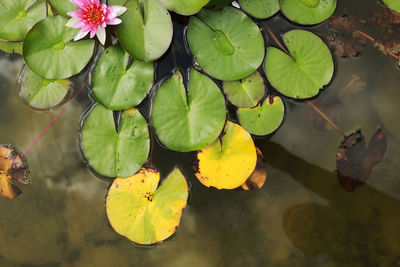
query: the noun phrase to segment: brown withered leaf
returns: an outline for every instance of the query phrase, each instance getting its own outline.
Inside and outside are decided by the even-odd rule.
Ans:
[[[364,40],[360,38],[356,38],[352,36],[347,36],[347,37],[339,35],[329,35],[331,36],[327,36],[328,46],[333,50],[335,54],[341,57],[350,57],[350,56],[354,57],[358,55],[362,52],[364,48],[365,42]]]
[[[349,35],[349,36],[353,35],[354,32],[359,30],[360,28],[360,20],[353,16],[343,15],[344,16],[336,17],[332,16],[329,20],[329,27],[333,30],[340,34],[345,35]]]
[[[262,188],[265,183],[267,176],[266,164],[264,160],[263,155],[260,149],[256,147],[257,155],[257,161],[256,166],[253,172],[243,185],[240,187],[244,190],[258,190]]]
[[[27,176],[28,172],[23,162],[16,152],[9,146],[4,146],[0,145],[0,195],[11,199],[15,198],[23,192],[12,182],[19,182],[25,184],[29,183]]]
[[[386,151],[387,143],[385,135],[381,129],[378,129],[371,139],[367,148],[365,138],[359,130],[345,137],[341,143],[336,158],[338,180],[343,189],[349,192],[353,192],[357,187],[363,185],[369,178],[372,170],[374,166],[382,161]]]
[[[356,56],[364,49],[365,41],[358,33],[360,26],[360,21],[356,17],[344,15],[339,17],[331,17],[329,21],[329,28],[336,33],[326,37],[328,42],[328,46],[339,56],[343,57]]]
[[[400,28],[398,27],[393,27],[385,30],[385,32],[379,37],[375,40],[374,45],[376,47],[382,52],[385,54],[399,54],[400,52]]]
[[[376,13],[367,21],[370,24],[374,24],[379,26],[383,28],[390,28],[395,24],[400,24],[400,13],[395,12],[389,9],[389,8],[385,6],[384,10]]]

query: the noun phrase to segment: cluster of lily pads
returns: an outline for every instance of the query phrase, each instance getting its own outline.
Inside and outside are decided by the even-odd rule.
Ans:
[[[114,28],[118,39],[105,49],[95,49],[97,43],[89,38],[73,42],[78,30],[67,26],[69,12],[77,7],[67,0],[3,0],[0,4],[0,49],[11,52],[21,53],[26,64],[21,74],[20,95],[25,102],[34,108],[47,109],[56,106],[67,96],[70,89],[70,78],[82,72],[92,59],[99,55],[90,77],[91,93],[95,101],[83,116],[81,134],[81,149],[90,166],[99,174],[115,179],[107,195],[106,208],[110,223],[117,232],[140,244],[151,244],[164,240],[174,233],[187,202],[188,190],[186,180],[178,169],[174,170],[158,189],[160,175],[157,170],[143,167],[148,160],[151,143],[149,127],[165,147],[178,152],[195,152],[194,174],[204,186],[222,189],[234,189],[244,184],[256,167],[257,152],[251,135],[264,136],[277,130],[284,118],[284,105],[282,97],[301,99],[313,97],[332,79],[334,68],[331,52],[319,37],[308,31],[295,29],[281,35],[286,51],[270,46],[266,48],[263,34],[256,21],[270,18],[280,11],[290,20],[299,24],[310,25],[319,23],[330,17],[336,8],[336,0],[239,0],[235,2],[224,0],[110,0],[107,5],[123,5],[128,9],[120,18],[123,22]],[[170,12],[190,17],[186,31],[186,40],[196,66],[184,72],[176,68],[171,76],[155,82],[155,61],[164,55],[170,46],[173,35],[173,26]],[[136,107],[150,94],[151,110],[148,121]],[[237,122],[227,120],[226,98],[237,108]],[[266,90],[264,76],[277,91]],[[114,111],[122,111],[116,121]],[[222,89],[217,85],[216,80],[222,81]]]

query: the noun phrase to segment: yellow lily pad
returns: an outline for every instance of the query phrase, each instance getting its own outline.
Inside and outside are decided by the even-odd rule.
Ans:
[[[116,178],[111,186],[107,195],[106,204],[107,215],[111,225],[115,231],[136,243],[148,245],[162,241],[174,234],[179,224],[183,208],[187,205],[188,191],[188,186],[185,178],[182,174],[179,169],[175,169],[164,181],[161,186],[157,188],[160,178],[160,174],[157,170],[142,168],[133,176],[126,178]]]
[[[208,187],[214,187],[218,189],[233,189],[238,187],[245,183],[256,167],[257,157],[256,148],[250,134],[241,126],[228,120],[227,123],[222,134],[221,138],[216,140],[213,144],[199,151],[196,156],[197,159],[193,167],[197,178],[198,178],[201,183]]]

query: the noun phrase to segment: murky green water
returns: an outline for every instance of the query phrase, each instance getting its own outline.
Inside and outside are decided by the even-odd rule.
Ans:
[[[90,102],[86,92],[81,95],[26,157],[30,167],[32,184],[21,186],[24,193],[15,200],[0,198],[0,266],[307,266],[400,266],[400,177],[398,169],[400,161],[400,124],[397,117],[400,100],[400,75],[394,59],[381,53],[368,44],[360,57],[345,59],[335,58],[336,68],[335,78],[329,87],[318,96],[321,101],[342,88],[354,74],[366,83],[364,89],[344,96],[338,104],[337,123],[347,134],[360,127],[368,140],[379,126],[383,126],[388,139],[388,149],[383,162],[375,167],[368,182],[353,193],[345,192],[338,183],[335,171],[335,154],[341,137],[335,131],[320,129],[310,118],[311,109],[306,103],[286,100],[287,115],[284,124],[273,136],[256,139],[256,144],[263,152],[268,165],[268,179],[263,189],[257,192],[219,191],[203,187],[192,174],[188,154],[169,151],[159,146],[154,147],[154,165],[165,175],[176,166],[182,169],[191,185],[189,204],[184,211],[180,227],[171,239],[155,247],[139,247],[119,236],[112,230],[106,218],[104,205],[106,191],[112,180],[97,177],[86,167],[79,148],[79,126],[81,115]],[[23,61],[18,57],[10,57],[0,54],[0,143],[13,143],[22,151],[32,142],[61,109],[47,112],[33,111],[18,98],[16,80]],[[336,15],[351,14],[361,18],[366,18],[381,8],[375,1],[340,0]],[[178,65],[184,68],[190,66],[181,42],[183,34],[177,33],[174,48]],[[173,68],[172,51],[158,64],[158,79],[167,76]],[[290,29],[278,16],[267,22],[275,31]],[[145,114],[149,108],[146,102],[140,108]],[[314,29],[323,32],[327,27],[323,24]],[[77,79],[75,89],[79,88],[83,81]]]

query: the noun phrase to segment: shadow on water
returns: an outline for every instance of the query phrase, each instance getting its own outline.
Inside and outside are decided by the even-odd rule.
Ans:
[[[292,154],[279,144],[270,141],[262,143],[262,150],[270,152],[264,154],[268,164],[277,169],[290,175],[291,178],[329,202],[325,205],[308,202],[301,203],[291,207],[284,212],[282,224],[286,234],[293,244],[308,257],[314,257],[320,254],[328,254],[344,263],[348,261],[353,263],[356,258],[361,266],[400,266],[400,200],[393,197],[367,184],[359,188],[353,193],[346,192],[338,184],[336,172],[329,171],[302,159]]]

